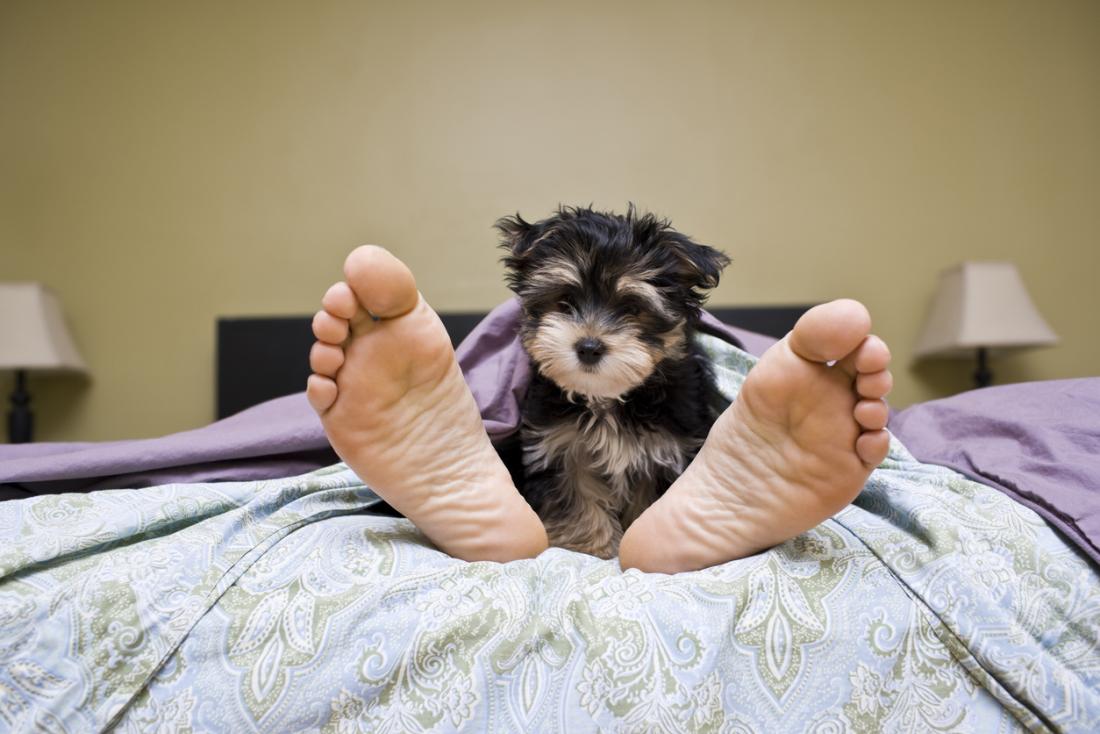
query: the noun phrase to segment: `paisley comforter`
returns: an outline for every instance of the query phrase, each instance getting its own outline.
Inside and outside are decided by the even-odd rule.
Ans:
[[[1094,569],[1033,511],[944,467],[920,464],[895,440],[888,458],[873,474],[855,503],[815,529],[764,553],[699,572],[671,576],[620,571],[616,563],[552,548],[536,559],[505,564],[460,562],[435,550],[407,520],[370,514],[378,498],[342,465],[287,479],[64,494],[0,503],[0,732],[451,732],[759,732],[1100,730],[1100,582]],[[724,393],[732,400],[754,358],[715,339],[700,336],[714,361]]]

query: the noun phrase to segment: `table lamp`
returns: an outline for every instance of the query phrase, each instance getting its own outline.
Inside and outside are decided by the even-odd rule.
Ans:
[[[12,409],[8,416],[9,442],[24,443],[31,441],[33,430],[33,417],[30,410],[30,398],[26,386],[26,371],[61,371],[85,373],[86,367],[66,327],[58,301],[51,291],[39,283],[0,283],[0,370],[14,370],[16,375],[15,388],[11,396]]]
[[[937,291],[929,309],[915,352],[916,358],[939,357],[968,357],[976,352],[978,366],[974,374],[976,387],[991,385],[992,375],[988,365],[989,356],[1008,351],[1056,344],[1059,339],[1036,309],[1014,264],[1007,262],[965,262],[941,273]]]

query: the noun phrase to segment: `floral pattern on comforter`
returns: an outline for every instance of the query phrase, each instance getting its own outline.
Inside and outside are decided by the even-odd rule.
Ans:
[[[378,498],[342,465],[285,480],[162,487],[52,496],[0,504],[0,731],[333,732],[760,732],[1100,730],[1100,582],[1090,566],[1028,509],[947,469],[917,463],[897,441],[854,504],[818,527],[767,552],[699,572],[671,576],[620,571],[618,564],[554,548],[534,559],[505,564],[460,562],[434,549],[408,521],[368,514]],[[754,359],[717,341],[705,340],[725,394],[732,400]]]

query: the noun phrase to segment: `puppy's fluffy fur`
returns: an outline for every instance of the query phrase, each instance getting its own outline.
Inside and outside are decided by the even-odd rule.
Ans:
[[[616,554],[623,530],[677,478],[694,456],[717,417],[721,403],[708,365],[692,339],[706,290],[716,286],[728,257],[673,230],[668,222],[649,214],[637,216],[632,205],[625,216],[564,206],[548,219],[530,224],[517,215],[499,220],[496,226],[502,232],[509,286],[519,297],[523,311],[521,339],[535,369],[523,406],[521,491],[544,522],[551,544],[608,558]]]

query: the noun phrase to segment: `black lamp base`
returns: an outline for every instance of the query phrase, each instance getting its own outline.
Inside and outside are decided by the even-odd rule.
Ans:
[[[992,373],[988,366],[988,359],[987,348],[979,347],[977,351],[978,366],[973,375],[976,387],[981,388],[987,387],[992,384]]]
[[[8,415],[8,430],[10,443],[14,444],[31,442],[33,430],[33,416],[29,408],[30,396],[26,389],[26,370],[17,370],[16,375],[16,386],[11,395],[12,410]]]

